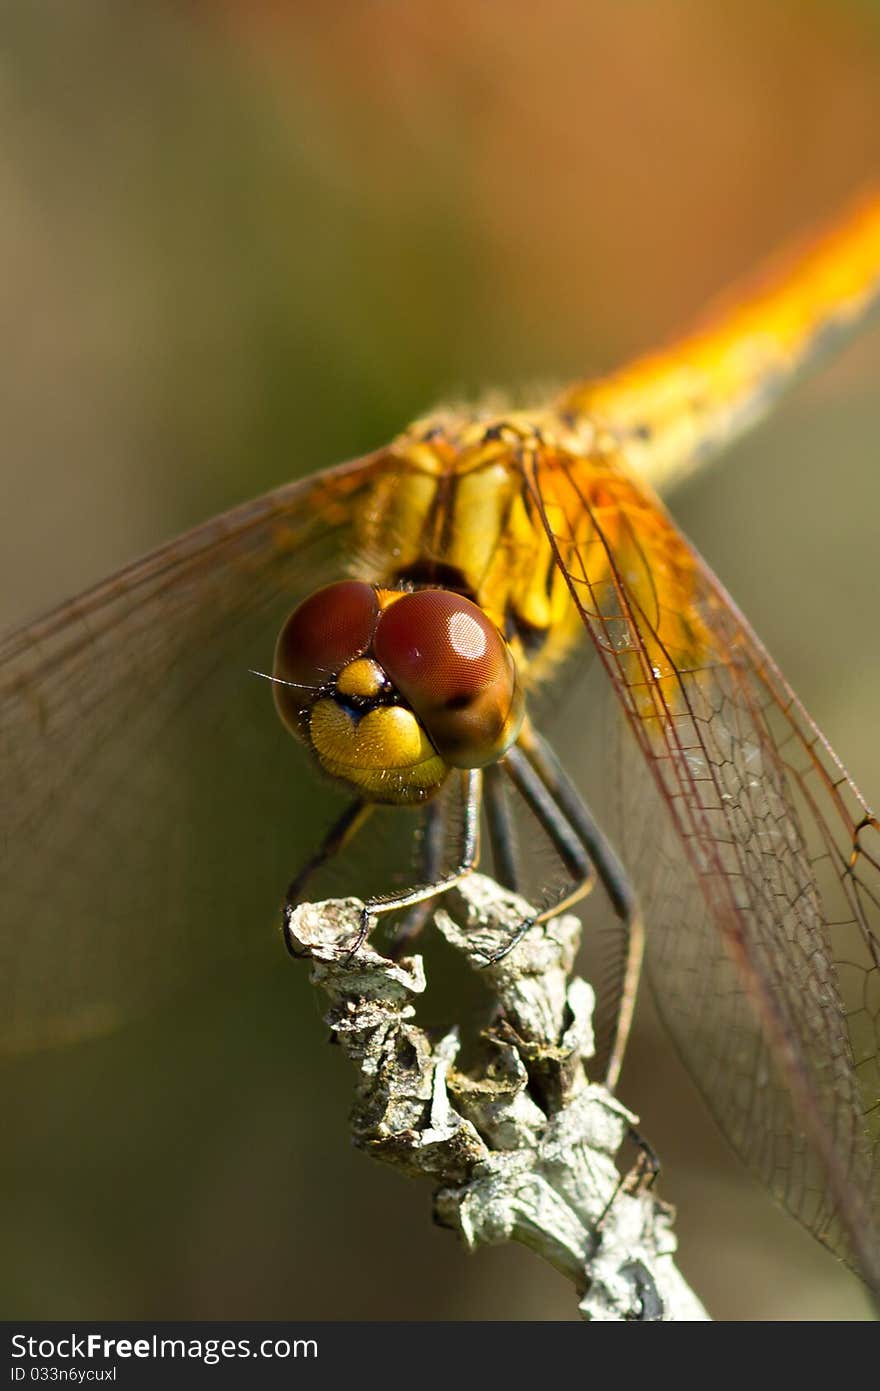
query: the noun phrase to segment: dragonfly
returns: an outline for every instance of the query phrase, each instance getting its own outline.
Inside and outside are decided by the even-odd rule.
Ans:
[[[613,1021],[603,1056],[604,1080],[617,1083],[643,958],[663,1021],[723,1132],[745,1163],[805,1228],[880,1290],[880,825],[725,588],[675,524],[659,495],[764,417],[785,389],[880,303],[880,190],[715,309],[680,340],[601,379],[579,382],[536,410],[440,409],[416,421],[385,448],[275,490],[199,526],[5,637],[0,645],[1,1044],[8,1052],[55,1045],[109,1030],[152,1003],[211,955],[235,955],[257,923],[287,916],[316,868],[354,843],[377,804],[390,804],[401,821],[425,818],[421,882],[368,901],[362,936],[382,912],[407,909],[402,941],[439,895],[477,865],[480,819],[485,816],[496,876],[515,887],[518,867],[508,824],[510,795],[521,800],[547,833],[571,881],[568,902],[598,883],[619,924],[606,1008]],[[590,659],[618,716],[621,736],[614,769],[617,834],[609,836],[533,716],[538,698]],[[350,800],[282,899],[293,866],[284,826],[291,799],[309,800],[312,776],[291,758],[291,732]],[[448,871],[436,849],[451,788],[462,798],[461,847]]]

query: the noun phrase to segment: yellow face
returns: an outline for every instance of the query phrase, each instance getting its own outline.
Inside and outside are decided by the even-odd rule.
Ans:
[[[519,733],[525,707],[516,664],[507,642],[481,609],[462,596],[444,589],[388,590],[351,579],[327,586],[313,594],[289,616],[277,640],[273,673],[276,705],[284,724],[311,747],[323,769],[370,800],[402,804],[422,803],[438,790],[452,768],[479,768],[502,757]]]

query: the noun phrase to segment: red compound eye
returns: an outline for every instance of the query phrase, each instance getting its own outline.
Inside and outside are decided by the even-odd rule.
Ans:
[[[465,768],[479,767],[498,759],[515,739],[522,721],[523,703],[512,653],[496,627],[477,606],[461,596],[445,590],[425,590],[405,595],[380,613],[373,648],[377,660],[423,724],[434,746],[449,765]]]
[[[368,584],[354,580],[337,582],[315,592],[292,612],[283,625],[276,644],[273,675],[281,681],[295,683],[290,686],[274,685],[276,705],[283,721],[294,731],[298,730],[303,710],[321,687],[327,686],[344,666],[365,652],[371,644],[379,611],[375,589]]]

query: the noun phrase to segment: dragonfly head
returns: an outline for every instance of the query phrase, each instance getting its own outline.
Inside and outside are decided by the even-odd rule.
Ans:
[[[312,594],[286,619],[276,645],[273,672],[276,708],[287,729],[310,746],[324,770],[374,801],[414,804],[426,800],[439,788],[452,768],[479,768],[500,759],[517,737],[524,713],[524,699],[514,657],[500,632],[479,607],[464,597],[445,589],[390,590],[353,580],[336,582]]]

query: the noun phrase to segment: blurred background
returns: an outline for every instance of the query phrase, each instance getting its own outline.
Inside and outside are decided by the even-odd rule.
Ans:
[[[502,386],[527,399],[657,344],[761,257],[833,212],[880,167],[880,5],[863,0],[626,0],[370,2],[117,4],[115,0],[5,0],[0,7],[0,275],[4,452],[0,466],[0,622],[15,623],[233,502],[383,443],[425,408]],[[305,972],[279,953],[246,967],[214,970],[155,1014],[108,1037],[2,1064],[0,1108],[7,1121],[0,1165],[0,1221],[5,1237],[2,1308],[5,1318],[572,1318],[575,1304],[567,1285],[524,1249],[499,1248],[470,1257],[430,1222],[430,1193],[350,1150],[346,1117],[352,1080],[343,1057],[330,1047]],[[743,607],[871,801],[880,802],[876,551],[880,493],[880,338],[875,330],[789,399],[773,420],[671,500],[673,511]],[[679,1206],[680,1265],[716,1318],[867,1317],[860,1285],[774,1207],[731,1158],[654,1021],[647,991],[619,1091],[664,1159],[661,1193]]]

